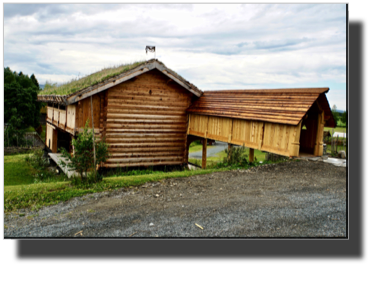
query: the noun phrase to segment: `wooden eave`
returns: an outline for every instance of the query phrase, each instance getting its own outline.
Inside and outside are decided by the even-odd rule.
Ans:
[[[329,90],[329,88],[297,88],[295,89],[275,89],[253,90],[230,90],[204,91],[204,94],[190,106],[187,112],[196,114],[240,119],[261,121],[292,125],[297,125],[317,99],[320,100],[320,105],[325,112],[325,121],[332,122],[326,119],[330,116],[331,110],[329,106],[325,95]]]
[[[64,105],[69,105],[108,89],[119,84],[127,81],[137,76],[152,70],[157,69],[165,75],[189,91],[196,96],[199,97],[204,93],[195,86],[168,68],[162,63],[157,60],[153,59],[132,69],[117,76],[108,79],[93,86],[88,87],[82,90],[72,94],[63,96],[57,95],[39,95],[37,99],[42,102],[49,102],[56,103]]]

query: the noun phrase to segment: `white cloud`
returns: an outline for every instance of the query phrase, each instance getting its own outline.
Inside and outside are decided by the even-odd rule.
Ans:
[[[94,72],[108,66],[145,59],[145,45],[155,45],[157,49],[156,56],[169,67],[203,90],[210,89],[301,87],[339,85],[339,89],[327,98],[337,96],[337,106],[343,106],[345,98],[346,64],[346,39],[345,4],[321,4],[311,5],[279,4],[275,5],[257,4],[234,5],[230,4],[139,4],[105,5],[86,4],[15,5],[4,4],[4,65],[14,70],[36,75],[38,80],[50,78],[54,82],[61,82],[65,79]]]

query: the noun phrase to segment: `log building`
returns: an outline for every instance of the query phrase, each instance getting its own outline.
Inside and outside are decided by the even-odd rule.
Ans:
[[[259,90],[202,91],[157,60],[153,59],[104,81],[67,95],[39,95],[37,100],[47,103],[46,132],[46,145],[54,154],[62,147],[72,152],[71,141],[83,128],[88,119],[91,129],[93,121],[96,139],[104,138],[109,145],[111,156],[102,166],[107,168],[129,166],[127,167],[184,164],[188,162],[188,149],[191,142],[198,139],[212,139],[251,148],[250,160],[253,160],[253,148],[291,157],[304,153],[322,156],[323,130],[324,126],[335,127],[335,123],[325,95],[329,88]]]

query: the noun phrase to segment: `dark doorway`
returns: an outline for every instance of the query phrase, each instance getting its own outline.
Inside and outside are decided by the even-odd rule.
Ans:
[[[58,139],[57,143],[58,151],[57,150],[58,154],[60,152],[60,148],[63,148],[70,153],[72,152],[72,148],[71,144],[72,136],[70,133],[59,130],[58,131]]]
[[[315,102],[306,114],[302,122],[301,132],[300,139],[300,154],[314,155],[315,149],[317,142],[318,124],[319,126],[318,117],[320,113],[320,110],[318,106]]]

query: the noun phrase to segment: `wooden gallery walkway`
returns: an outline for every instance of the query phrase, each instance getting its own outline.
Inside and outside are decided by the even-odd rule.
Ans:
[[[335,127],[335,122],[325,94],[330,88],[309,88],[305,89],[248,90],[207,91],[188,108],[189,118],[188,126],[187,157],[189,148],[191,142],[199,139],[203,140],[202,163],[202,168],[206,168],[207,138],[228,143],[230,149],[232,144],[249,147],[249,162],[254,161],[254,149],[265,151],[289,157],[298,157],[300,151],[320,157],[323,153],[323,132],[324,126]]]

